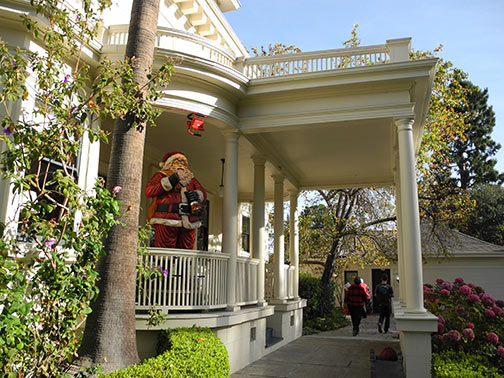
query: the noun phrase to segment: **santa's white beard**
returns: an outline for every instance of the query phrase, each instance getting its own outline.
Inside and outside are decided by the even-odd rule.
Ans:
[[[175,173],[179,176],[180,184],[183,187],[187,186],[190,182],[194,176],[194,174],[187,168],[180,167],[175,167],[174,168],[172,164],[168,164],[162,169],[167,170],[169,170]]]

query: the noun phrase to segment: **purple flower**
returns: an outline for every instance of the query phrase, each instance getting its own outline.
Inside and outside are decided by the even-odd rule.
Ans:
[[[504,308],[504,300],[500,300],[500,299],[496,301],[496,305],[502,308]]]
[[[438,321],[437,325],[438,327],[438,333],[442,334],[444,331],[445,330],[444,323],[442,323]]]
[[[50,248],[55,244],[56,240],[57,239],[52,238],[48,238],[44,243],[44,245]]]
[[[471,322],[470,322],[467,324],[467,328],[469,328],[473,329],[474,328],[474,324]]]
[[[498,346],[496,353],[499,358],[504,358],[504,347],[502,346]]]
[[[485,315],[491,318],[495,318],[496,314],[490,309],[486,309],[485,311]]]
[[[64,78],[64,83],[68,83],[69,79],[70,79],[70,75],[68,74],[66,74]]]
[[[455,312],[458,316],[465,317],[469,314],[468,313],[466,307],[462,306],[456,306],[455,308]]]
[[[475,288],[475,285],[472,283],[468,283],[467,285],[471,288]]]
[[[480,295],[484,293],[485,293],[485,291],[482,287],[478,286],[474,286],[476,287],[474,288],[477,294]]]
[[[12,134],[13,132],[10,126],[11,125],[7,126],[7,127],[3,129],[4,134],[8,136]]]
[[[442,315],[438,315],[437,318],[438,316],[438,322],[443,323],[441,324],[445,324],[445,320]]]
[[[474,303],[479,301],[479,296],[475,294],[471,294],[465,298],[469,302]]]
[[[483,294],[480,298],[485,304],[489,306],[493,306],[495,303],[494,299],[489,295],[487,294]]]
[[[71,114],[74,114],[77,110],[77,109],[75,106],[73,109],[72,107]]]
[[[441,278],[437,278],[436,281],[436,283],[441,284],[445,281]]]
[[[445,295],[449,295],[450,293],[450,291],[445,289],[442,289],[440,292],[440,294]]]
[[[464,337],[470,341],[473,341],[475,337],[475,335],[473,329],[469,328],[465,328],[467,329],[464,329],[462,333],[463,333]]]
[[[499,316],[503,314],[504,314],[504,312],[500,307],[496,306],[495,306],[491,309],[495,314],[495,315]]]
[[[464,279],[460,277],[456,277],[454,281],[457,283],[461,284],[464,283]]]
[[[462,294],[467,295],[471,294],[471,288],[468,286],[466,285],[462,285],[464,286],[461,286],[459,290]]]
[[[499,342],[499,338],[497,334],[493,332],[491,332],[487,334],[487,341],[491,343],[492,344],[497,345]]]
[[[441,285],[441,289],[444,289],[450,291],[453,289],[453,285],[451,283],[447,282],[443,282]]]
[[[168,276],[169,273],[167,269],[163,270],[162,274],[164,278],[165,277]]]
[[[16,60],[12,60],[12,66],[16,66],[17,62],[16,64]]]
[[[456,330],[450,330],[446,335],[447,339],[455,341],[459,341],[461,336],[460,337],[460,333]]]

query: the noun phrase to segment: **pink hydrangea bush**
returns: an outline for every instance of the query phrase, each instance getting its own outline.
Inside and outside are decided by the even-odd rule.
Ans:
[[[439,277],[434,284],[424,284],[424,301],[426,309],[438,317],[438,331],[432,336],[433,351],[437,352],[447,349],[485,356],[495,366],[504,374],[504,300],[496,300],[481,287],[471,283],[467,283],[462,277],[458,277],[451,283]]]

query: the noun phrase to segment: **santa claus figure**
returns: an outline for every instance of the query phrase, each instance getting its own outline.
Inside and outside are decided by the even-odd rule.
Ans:
[[[188,160],[182,152],[171,152],[165,154],[160,164],[161,170],[153,175],[145,189],[145,195],[153,200],[148,216],[155,231],[155,247],[193,249],[196,236],[196,229],[202,225],[197,215],[198,210],[206,199],[206,192],[188,168]]]

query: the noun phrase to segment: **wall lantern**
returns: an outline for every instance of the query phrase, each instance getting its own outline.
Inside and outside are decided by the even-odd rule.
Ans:
[[[187,130],[191,135],[196,136],[201,136],[201,132],[205,131],[203,126],[206,115],[205,115],[198,113],[192,112],[186,117],[188,118],[187,125]]]
[[[221,180],[220,185],[218,189],[218,195],[219,197],[223,197],[224,195],[224,188],[223,181],[224,169],[225,159],[223,158],[221,158]]]

